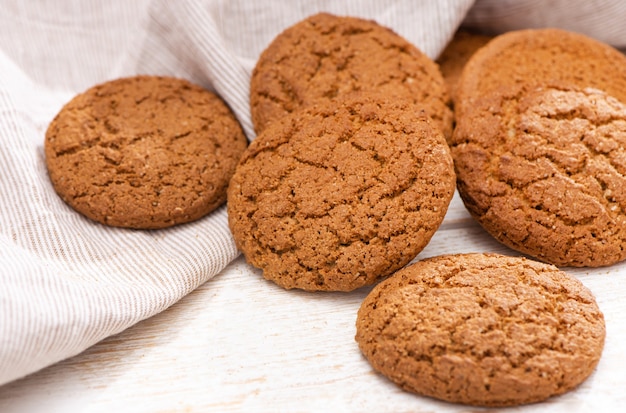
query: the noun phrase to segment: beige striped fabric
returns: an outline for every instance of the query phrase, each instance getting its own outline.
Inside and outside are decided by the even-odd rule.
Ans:
[[[220,94],[235,112],[249,139],[254,139],[248,105],[248,79],[258,55],[281,30],[317,11],[375,19],[402,35],[435,59],[464,19],[466,24],[500,32],[523,26],[562,25],[569,29],[582,31],[617,45],[626,46],[624,1],[584,1],[478,0],[472,10],[474,0],[400,0],[392,2],[365,0],[263,0],[199,0],[195,1],[139,0],[62,0],[54,2],[3,1],[0,16],[0,385],[78,353],[102,339],[161,311],[221,271],[238,254],[228,229],[225,207],[192,224],[156,231],[138,231],[103,227],[78,215],[58,198],[48,180],[42,146],[47,125],[66,101],[94,84],[123,76],[138,74],[161,74],[186,78]]]
[[[622,49],[626,48],[626,1],[616,0],[477,0],[466,17],[464,25],[494,34],[526,28],[536,28],[553,27],[582,33]]]
[[[254,139],[248,107],[248,80],[256,58],[273,37],[285,27],[319,10],[374,19],[397,30],[433,57],[441,50],[471,5],[471,0],[373,2],[369,1],[282,1],[274,0],[138,1],[65,0],[54,2],[30,2],[4,0],[0,17],[0,385],[76,354],[95,343],[165,309],[224,268],[238,254],[228,229],[225,207],[195,223],[158,231],[136,231],[100,226],[78,215],[59,199],[48,180],[42,146],[47,124],[72,96],[99,82],[132,74],[162,74],[183,77],[219,93],[233,109],[250,139]]]

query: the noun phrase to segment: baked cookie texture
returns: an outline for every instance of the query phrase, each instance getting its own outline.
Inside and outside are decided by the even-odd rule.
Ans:
[[[157,229],[196,220],[214,210],[225,202],[228,182],[241,155],[247,146],[247,141],[239,124],[225,103],[215,94],[185,80],[159,76],[138,76],[114,80],[95,86],[76,96],[64,106],[48,127],[44,146],[49,177],[56,191],[64,201],[77,211],[89,218],[105,225],[141,229]]]
[[[592,49],[596,41],[553,29],[506,34],[503,40],[495,39],[476,53],[467,65],[460,82],[457,123],[450,145],[455,162],[459,192],[470,214],[494,237],[509,247],[541,260],[561,266],[594,267],[613,264],[626,259],[626,99],[626,58],[607,46]],[[496,73],[489,74],[497,67],[502,68],[502,81],[496,85]],[[591,54],[586,58],[574,53],[576,49]]]
[[[237,245],[250,264],[263,270],[264,277],[287,289],[295,288],[313,291],[348,291],[371,284],[410,262],[426,245],[443,220],[455,188],[455,177],[449,149],[441,132],[423,112],[411,102],[380,95],[357,93],[332,100],[324,100],[295,112],[269,125],[251,144],[243,156],[230,183],[228,191],[228,208],[229,224]]]
[[[606,334],[604,319],[592,294],[581,282],[552,265],[517,257],[478,253],[435,257],[416,262],[378,284],[368,295],[359,309],[356,324],[356,341],[373,368],[407,391],[451,402],[485,406],[511,406],[541,401],[575,388],[591,374],[600,359]]]
[[[488,43],[494,36],[482,34],[462,29],[458,30],[437,59],[436,62],[439,66],[442,75],[448,86],[449,93],[453,101],[455,100],[457,84],[465,66],[465,65],[476,51]]]
[[[252,74],[250,96],[252,119],[257,133],[261,133],[270,123],[301,107],[307,106],[319,99],[329,99],[355,91],[373,91],[393,96],[411,99],[423,107],[448,138],[452,129],[452,115],[447,87],[437,65],[416,47],[391,30],[372,21],[358,18],[337,16],[320,12],[286,29],[275,38],[259,58]]]
[[[465,66],[457,85],[455,112],[457,118],[462,117],[466,107],[470,110],[482,96],[502,88],[516,91],[533,90],[540,86],[591,88],[599,89],[621,101],[626,103],[626,56],[610,46],[583,35],[558,29],[529,29],[505,33],[495,37],[489,44],[475,52]]]

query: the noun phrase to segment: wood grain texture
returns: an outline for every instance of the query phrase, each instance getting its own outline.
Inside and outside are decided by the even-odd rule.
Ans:
[[[0,412],[152,412],[301,412],[334,411],[361,412],[473,412],[481,409],[449,404],[404,392],[373,370],[361,355],[354,340],[356,312],[369,287],[350,293],[311,293],[285,290],[263,279],[260,272],[250,267],[240,256],[220,274],[165,311],[101,342],[79,355],[0,388]],[[626,283],[626,263],[606,268],[594,269],[564,269],[580,279],[594,293],[606,319],[607,337],[602,359],[593,375],[574,391],[540,404],[525,406],[512,410],[527,412],[554,412],[621,411],[626,401],[626,305],[622,298]],[[419,258],[448,253],[484,251],[518,255],[492,239],[469,217],[456,194],[443,225]]]

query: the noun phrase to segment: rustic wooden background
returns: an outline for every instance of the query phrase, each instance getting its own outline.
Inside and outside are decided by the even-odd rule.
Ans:
[[[407,393],[373,371],[360,353],[354,340],[356,311],[369,288],[350,293],[311,293],[284,290],[262,279],[260,272],[249,267],[240,256],[222,272],[166,311],[96,345],[79,355],[0,388],[0,412],[114,412],[276,412],[475,412],[483,409],[449,404]],[[525,412],[626,412],[626,263],[599,269],[564,269],[578,278],[593,291],[606,318],[607,337],[603,356],[595,373],[576,390],[543,403],[506,410]],[[447,253],[470,252],[495,252],[518,255],[492,240],[469,216],[456,194],[444,222],[420,258]]]

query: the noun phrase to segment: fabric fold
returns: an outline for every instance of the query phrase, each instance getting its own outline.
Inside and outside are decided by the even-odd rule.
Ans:
[[[68,93],[51,91],[33,83],[4,56],[0,55],[0,71],[6,76],[0,83],[0,161],[4,167],[0,170],[0,384],[9,381],[76,354],[97,342],[165,309],[220,271],[238,254],[228,230],[225,207],[194,223],[157,231],[143,231],[104,227],[77,214],[57,196],[48,180],[42,145],[47,122],[69,97]]]

